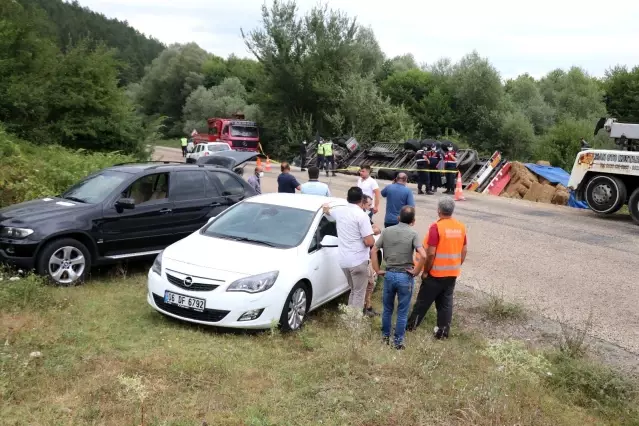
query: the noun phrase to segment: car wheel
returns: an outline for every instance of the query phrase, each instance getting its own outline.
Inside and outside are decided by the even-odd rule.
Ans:
[[[39,274],[45,276],[55,284],[65,286],[75,285],[83,282],[91,267],[91,256],[89,251],[85,245],[75,239],[67,238],[51,241],[43,248],[38,257],[37,264],[37,270]]]
[[[308,287],[304,283],[300,282],[295,285],[289,294],[283,308],[280,320],[280,327],[282,331],[294,331],[300,329],[302,326],[306,317],[310,304]]]
[[[639,225],[639,186],[632,193],[628,202],[628,209],[631,217],[635,223],[635,224]]]
[[[625,185],[621,180],[614,176],[604,175],[599,175],[592,178],[587,184],[585,190],[586,200],[591,210],[601,214],[611,214],[616,212],[622,207],[626,200],[627,193]]]

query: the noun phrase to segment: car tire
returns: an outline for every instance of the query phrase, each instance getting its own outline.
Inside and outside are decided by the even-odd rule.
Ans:
[[[639,225],[639,187],[637,187],[632,193],[628,202],[628,209],[631,217],[635,224]]]
[[[607,175],[597,175],[588,181],[585,190],[586,201],[591,210],[599,214],[611,214],[615,213],[624,205],[627,195],[626,185],[618,177]]]
[[[310,307],[310,292],[307,285],[303,282],[298,282],[291,290],[285,302],[279,322],[281,331],[285,332],[298,331],[303,325]]]
[[[64,238],[52,241],[45,245],[39,254],[36,263],[36,269],[39,274],[45,277],[55,285],[66,286],[71,286],[83,283],[91,268],[91,255],[86,246],[77,240],[70,238]],[[60,268],[64,268],[59,274]]]

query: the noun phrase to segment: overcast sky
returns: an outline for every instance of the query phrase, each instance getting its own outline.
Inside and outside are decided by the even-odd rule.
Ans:
[[[372,27],[383,51],[390,57],[411,52],[420,63],[431,63],[444,56],[456,60],[475,49],[484,57],[488,58],[505,79],[526,72],[538,78],[554,68],[568,68],[573,65],[581,66],[594,76],[602,76],[608,67],[618,64],[631,66],[639,65],[639,0],[598,1],[588,0],[539,0],[532,2],[516,2],[493,0],[447,0],[443,1],[413,0],[334,0],[328,2],[330,7],[339,8],[358,19],[361,24]],[[225,57],[232,53],[244,57],[249,57],[240,34],[240,27],[249,30],[260,25],[262,0],[78,0],[82,5],[111,17],[127,21],[138,30],[167,44],[193,41],[211,53]],[[318,4],[318,0],[297,0],[301,13]]]

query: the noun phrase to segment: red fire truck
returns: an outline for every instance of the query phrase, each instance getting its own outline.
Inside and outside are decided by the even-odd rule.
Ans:
[[[210,118],[207,120],[208,126],[208,134],[203,134],[197,133],[192,136],[194,145],[205,142],[224,142],[230,145],[231,149],[238,151],[253,151],[260,152],[259,137],[259,132],[256,122],[245,120],[243,115],[237,115],[233,118]]]

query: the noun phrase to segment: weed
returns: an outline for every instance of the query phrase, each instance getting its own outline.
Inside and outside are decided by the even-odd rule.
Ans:
[[[498,370],[502,371],[506,374],[514,374],[519,375],[533,381],[537,380],[542,375],[550,373],[550,362],[542,355],[534,354],[527,350],[524,344],[520,341],[510,340],[504,341],[498,340],[490,343],[483,353],[494,361],[498,366]]]
[[[586,340],[590,330],[592,329],[593,321],[593,314],[592,310],[583,328],[575,328],[569,326],[563,322],[560,322],[562,331],[559,346],[560,351],[571,358],[582,358],[587,353],[588,347]]]
[[[143,383],[141,377],[137,375],[133,376],[128,376],[120,374],[117,379],[122,386],[124,388],[120,391],[119,396],[123,401],[139,403],[141,419],[141,425],[145,425],[145,420],[144,403],[148,396],[148,392],[147,388]]]
[[[21,274],[3,268],[0,272],[0,311],[9,312],[14,312],[22,310],[39,310],[50,306],[51,302],[53,289],[45,284],[44,279],[33,274]]]
[[[480,307],[480,311],[482,312],[486,319],[493,321],[522,320],[526,317],[525,312],[521,306],[516,304],[511,303],[504,300],[503,296],[492,293],[488,295],[485,303]]]

